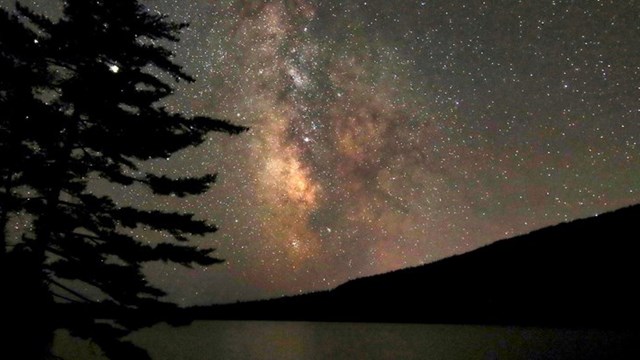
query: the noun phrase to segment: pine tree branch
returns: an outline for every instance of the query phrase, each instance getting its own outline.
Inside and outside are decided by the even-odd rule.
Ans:
[[[134,228],[141,224],[146,225],[157,230],[163,230],[174,236],[178,241],[188,241],[181,233],[186,233],[196,235],[203,235],[217,231],[217,227],[208,224],[204,221],[193,219],[193,214],[189,214],[171,213],[159,211],[146,211],[140,210],[130,207],[124,207],[114,211],[113,215],[123,227]]]
[[[60,288],[77,297],[89,303],[98,303],[95,301],[91,300],[83,295],[67,287],[52,279],[47,280],[52,284],[59,287]]]
[[[158,176],[151,174],[147,174],[145,179],[138,179],[138,182],[146,184],[151,189],[154,194],[161,195],[174,195],[180,197],[184,197],[188,195],[197,195],[206,192],[216,180],[216,174],[208,174],[201,177],[191,177],[172,179],[166,176]]]
[[[189,125],[205,129],[206,132],[224,132],[230,135],[237,135],[250,130],[250,128],[245,126],[236,125],[226,120],[217,119],[206,117],[195,117],[189,121],[193,122]]]
[[[53,296],[64,300],[75,304],[85,304],[85,302],[83,302],[76,300],[70,298],[59,294],[53,291],[51,293]]]
[[[47,251],[61,257],[71,261],[79,261],[79,259],[68,254],[58,249],[57,249],[51,245],[50,245],[46,247],[46,251]]]
[[[96,245],[102,245],[104,241],[104,239],[99,238],[99,237],[86,234],[83,234],[74,232],[70,234],[70,235],[87,240]]]

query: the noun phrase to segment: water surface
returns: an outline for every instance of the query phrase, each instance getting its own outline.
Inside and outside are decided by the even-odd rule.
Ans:
[[[154,360],[255,359],[470,359],[614,359],[631,358],[640,359],[640,335],[634,332],[590,329],[560,329],[478,326],[408,324],[323,323],[309,322],[207,321],[196,321],[191,326],[175,328],[162,324],[135,333],[130,337],[135,343],[146,348]]]

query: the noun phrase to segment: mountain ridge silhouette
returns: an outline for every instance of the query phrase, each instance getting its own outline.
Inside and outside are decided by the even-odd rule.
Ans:
[[[507,239],[503,239],[471,251],[426,264],[348,281],[331,290],[288,297],[231,304],[194,307],[185,310],[188,318],[196,319],[392,322],[435,323],[498,324],[502,325],[626,327],[635,326],[640,319],[640,297],[634,289],[640,270],[638,258],[640,239],[637,225],[640,221],[640,204],[591,217],[547,227]]]

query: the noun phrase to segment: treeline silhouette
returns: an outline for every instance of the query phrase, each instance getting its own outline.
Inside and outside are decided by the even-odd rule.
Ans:
[[[211,256],[213,249],[203,249],[189,243],[192,236],[203,236],[216,231],[216,227],[187,213],[153,210],[117,204],[110,196],[93,194],[91,184],[117,189],[133,186],[144,188],[158,196],[186,196],[203,194],[215,180],[215,175],[177,177],[145,171],[140,165],[144,161],[169,157],[177,151],[203,143],[211,131],[237,135],[247,129],[222,120],[171,113],[158,103],[174,91],[173,81],[195,81],[172,59],[174,54],[165,45],[178,40],[180,33],[187,25],[170,21],[166,16],[149,11],[136,0],[101,1],[97,0],[65,0],[61,19],[52,20],[18,3],[11,9],[0,9],[0,224],[0,263],[2,298],[3,358],[39,359],[49,357],[53,330],[67,327],[73,336],[94,341],[108,357],[115,359],[148,359],[144,350],[122,340],[129,332],[154,321],[150,308],[156,313],[176,308],[159,300],[165,293],[150,285],[141,270],[142,263],[153,261],[171,262],[187,266],[215,264],[222,261]],[[162,232],[174,241],[155,243],[144,240],[144,231]],[[11,226],[17,219],[26,224],[21,228]],[[109,321],[100,320],[98,315],[108,316]]]
[[[350,281],[330,291],[271,300],[192,308],[188,317],[200,319],[230,319],[432,323],[486,324],[574,327],[607,327],[635,329],[640,321],[640,294],[634,289],[640,272],[638,226],[640,222],[640,204],[598,216],[556,225],[492,244],[464,254],[421,266]]]

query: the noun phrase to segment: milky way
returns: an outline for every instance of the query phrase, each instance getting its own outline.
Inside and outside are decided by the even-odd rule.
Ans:
[[[149,11],[160,11],[192,24],[176,47],[177,59],[198,81],[194,84],[182,84],[167,104],[172,110],[225,118],[252,128],[248,134],[232,138],[216,135],[205,145],[149,166],[171,174],[217,172],[220,180],[204,197],[160,202],[133,191],[122,198],[155,206],[192,211],[220,226],[220,231],[199,243],[216,247],[227,263],[204,269],[171,268],[156,264],[148,266],[149,278],[171,292],[170,298],[188,305],[277,296],[333,287],[349,279],[421,264],[554,223],[592,215],[640,201],[640,6],[636,2],[510,1],[322,1],[300,0],[244,1],[197,1],[147,0]]]

